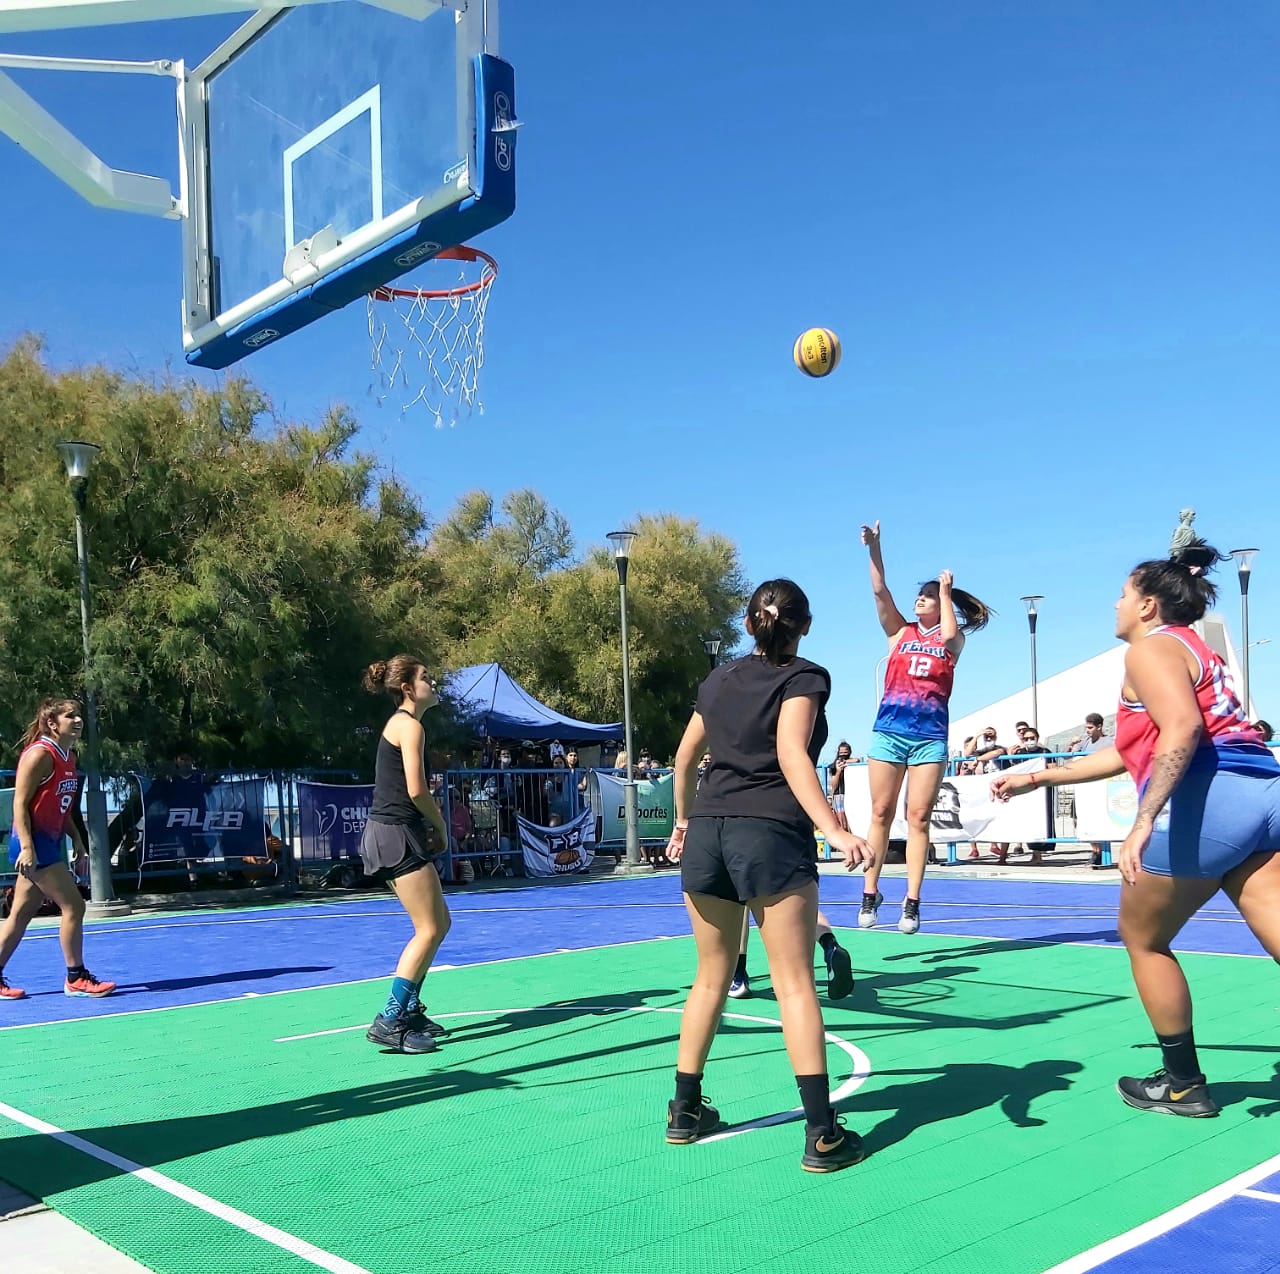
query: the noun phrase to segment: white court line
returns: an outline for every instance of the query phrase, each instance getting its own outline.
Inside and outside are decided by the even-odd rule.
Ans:
[[[115,1013],[40,1022],[22,1023],[0,1027],[0,1035],[5,1032],[74,1023],[83,1025],[86,1021],[114,1019],[121,1017],[165,1012],[183,1009],[240,1002],[244,995],[184,1004],[163,1005],[145,1009],[125,1010]],[[263,998],[307,992],[328,990],[386,980],[391,972],[370,977],[303,987],[289,988],[261,993],[256,998]],[[456,965],[450,964],[434,965],[431,971],[438,972],[478,967],[561,954],[558,950],[497,958]],[[644,945],[651,942],[672,940],[668,934],[652,938],[632,940],[573,949],[569,953],[609,950],[630,945]]]
[[[1280,1154],[1248,1170],[1176,1207],[1146,1223],[1067,1260],[1049,1270],[1044,1274],[1084,1274],[1109,1260],[1132,1250],[1173,1230],[1232,1197],[1245,1192],[1247,1187],[1280,1169]]]
[[[629,1012],[679,1014],[683,1012],[683,1006],[639,1006],[596,1004],[573,1004],[458,1011],[436,1014],[437,1018],[494,1017],[506,1014],[533,1013]],[[825,1031],[825,1039],[845,1052],[852,1061],[852,1073],[829,1097],[833,1106],[856,1091],[872,1074],[870,1059],[858,1046],[831,1031]],[[697,1139],[705,1144],[738,1136],[753,1130],[796,1120],[805,1113],[801,1106],[738,1124],[722,1132]],[[367,1029],[364,1023],[360,1025],[274,1039],[275,1043],[293,1042]],[[763,1024],[781,1029],[781,1021],[772,1018],[735,1012],[723,1012],[721,1017]]]
[[[318,1267],[339,1274],[371,1274],[367,1270],[189,1187],[167,1176],[138,1164],[13,1107],[0,1102],[0,1114],[33,1131],[49,1136],[67,1146],[136,1178],[266,1242],[285,1250]]]
[[[1280,1194],[1247,1188],[1238,1192],[1243,1196],[1272,1203],[1280,1204]]]

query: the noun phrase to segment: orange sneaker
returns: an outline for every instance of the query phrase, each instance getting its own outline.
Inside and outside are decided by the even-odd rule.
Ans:
[[[23,989],[11,986],[0,973],[0,999],[11,1000],[18,1000],[26,997],[26,993]]]
[[[116,984],[112,982],[99,981],[86,969],[79,978],[74,981],[68,980],[64,983],[64,994],[73,997],[101,998],[111,994],[116,988]]]

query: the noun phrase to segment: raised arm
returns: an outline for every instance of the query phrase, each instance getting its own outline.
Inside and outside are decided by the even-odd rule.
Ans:
[[[956,615],[952,596],[953,574],[948,570],[943,570],[939,576],[940,635],[944,645],[957,660],[964,646],[965,637],[960,631]]]
[[[886,583],[880,543],[880,525],[878,519],[872,527],[864,523],[861,528],[861,541],[869,550],[871,584],[879,620],[887,636],[892,640],[906,627],[907,621],[898,609]]]

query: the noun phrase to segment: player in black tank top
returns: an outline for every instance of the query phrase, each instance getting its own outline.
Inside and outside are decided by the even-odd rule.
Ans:
[[[746,629],[756,642],[753,654],[714,670],[700,688],[697,707],[683,735],[676,758],[676,822],[666,856],[681,863],[682,887],[696,942],[699,967],[682,1015],[674,1100],[668,1106],[667,1141],[686,1145],[718,1127],[720,1115],[701,1095],[702,1072],[719,1023],[737,959],[744,907],[749,905],[764,941],[788,1052],[793,1059],[806,1120],[803,1169],[829,1173],[861,1161],[861,1138],[842,1127],[830,1102],[824,1026],[812,973],[817,914],[816,824],[852,868],[870,853],[865,841],[840,827],[817,778],[814,763],[827,734],[825,711],[831,680],[826,670],[798,656],[797,649],[811,622],[807,598],[794,582],[779,579],[758,586],[747,608]],[[697,759],[709,749],[713,761],[697,786]]]
[[[425,735],[420,718],[438,702],[435,684],[419,659],[401,655],[369,666],[364,679],[366,690],[388,693],[397,706],[379,738],[375,759],[374,793],[360,847],[366,873],[390,885],[413,922],[415,933],[401,953],[387,1000],[366,1035],[385,1050],[403,1053],[433,1052],[445,1030],[426,1016],[419,994],[428,969],[451,924],[433,858],[448,848],[448,833],[441,813],[428,788],[425,763]]]

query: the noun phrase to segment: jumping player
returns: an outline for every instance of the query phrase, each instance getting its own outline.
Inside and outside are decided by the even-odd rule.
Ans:
[[[929,852],[930,817],[946,767],[950,699],[956,665],[968,633],[984,628],[991,614],[987,606],[963,590],[955,589],[950,570],[921,585],[914,606],[914,620],[908,621],[898,609],[886,584],[878,523],[860,528],[862,541],[869,549],[871,582],[879,620],[890,641],[884,689],[867,757],[872,813],[867,839],[874,856],[866,871],[858,923],[861,928],[874,927],[883,898],[877,887],[888,849],[891,828],[904,776],[907,780],[907,891],[897,928],[906,935],[918,932],[921,889]]]
[[[415,932],[401,953],[386,1003],[367,1032],[367,1039],[387,1050],[403,1053],[429,1053],[447,1031],[426,1016],[419,994],[428,969],[451,924],[433,858],[448,846],[448,833],[440,809],[428,790],[425,759],[426,736],[420,719],[438,701],[436,685],[420,660],[408,655],[399,655],[370,665],[363,680],[366,691],[388,694],[396,708],[379,737],[375,761],[374,792],[360,848],[365,873],[390,885],[413,922]]]
[[[703,1069],[720,1020],[738,952],[744,907],[750,906],[765,945],[788,1055],[796,1075],[806,1121],[803,1169],[829,1173],[861,1161],[864,1151],[858,1135],[843,1128],[830,1101],[825,1035],[813,974],[818,892],[815,823],[852,869],[867,856],[866,842],[839,827],[817,777],[815,762],[828,733],[824,708],[830,692],[830,673],[796,653],[812,622],[806,596],[794,582],[778,578],[759,585],[749,601],[745,628],[756,644],[752,654],[714,669],[700,687],[696,708],[681,739],[675,762],[676,823],[666,853],[681,864],[682,887],[697,947],[697,972],[682,1014],[674,1099],[668,1106],[667,1142],[684,1145],[710,1133],[719,1125],[719,1114],[702,1096]],[[709,745],[714,762],[697,788],[696,762]]]
[[[60,942],[66,966],[64,993],[69,996],[99,998],[109,995],[117,984],[96,979],[83,964],[83,922],[86,906],[69,869],[63,847],[63,836],[70,836],[78,858],[88,852],[72,814],[79,787],[74,749],[84,728],[80,704],[71,698],[44,698],[23,737],[17,771],[9,859],[18,874],[11,913],[0,928],[0,1001],[24,999],[25,991],[6,982],[4,969],[46,897],[61,909]]]
[[[1216,596],[1204,573],[1221,558],[1216,550],[1196,539],[1175,549],[1171,558],[1143,562],[1132,571],[1116,604],[1116,635],[1128,644],[1114,744],[1040,774],[1005,773],[992,782],[992,794],[1001,800],[1036,787],[1092,781],[1129,771],[1141,798],[1133,828],[1120,848],[1118,866],[1123,880],[1118,927],[1130,959],[1134,980],[1162,1052],[1163,1067],[1149,1078],[1123,1077],[1117,1083],[1122,1100],[1136,1108],[1186,1116],[1212,1116],[1218,1112],[1199,1061],[1194,1038],[1190,989],[1170,944],[1190,917],[1222,888],[1270,956],[1280,959],[1280,765],[1239,703],[1227,667],[1192,628]]]

